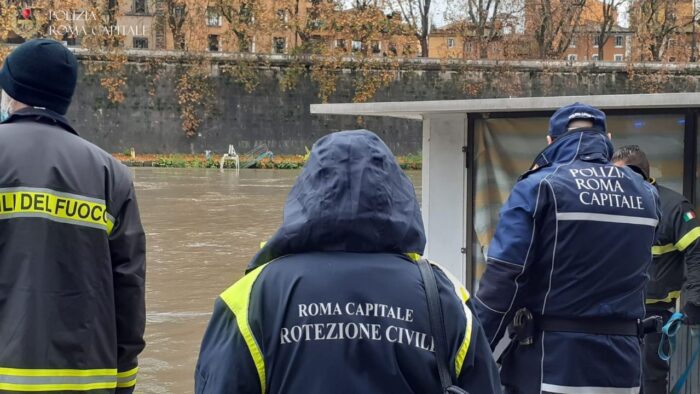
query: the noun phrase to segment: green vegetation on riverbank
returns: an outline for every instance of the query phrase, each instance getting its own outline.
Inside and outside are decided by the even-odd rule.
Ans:
[[[138,155],[134,158],[128,155],[122,154],[114,154],[115,157],[127,166],[136,167],[182,168],[220,168],[220,157],[213,157],[208,159],[203,155],[186,155],[182,154],[166,155],[154,155],[148,154],[142,155]],[[265,169],[298,169],[303,167],[305,160],[304,155],[283,155],[276,156],[272,159],[265,159],[256,163],[250,168]],[[406,170],[420,170],[422,167],[422,157],[420,153],[396,157],[401,167]],[[246,167],[246,163],[251,163],[253,159],[241,156],[240,160],[242,168]],[[234,161],[227,161],[224,168],[235,168]]]

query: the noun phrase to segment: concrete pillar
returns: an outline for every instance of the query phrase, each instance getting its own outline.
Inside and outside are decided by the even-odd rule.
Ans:
[[[466,248],[467,178],[465,155],[462,149],[467,143],[467,114],[451,114],[449,115],[435,115],[423,120],[423,130],[422,210],[427,237],[426,257],[442,265],[464,283],[471,275],[466,276],[466,254],[462,253],[462,248]]]

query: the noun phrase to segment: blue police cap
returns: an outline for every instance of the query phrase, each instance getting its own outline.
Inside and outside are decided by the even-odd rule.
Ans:
[[[586,104],[580,103],[579,102],[563,107],[556,111],[550,119],[548,134],[554,138],[560,137],[568,131],[568,126],[570,122],[577,119],[590,120],[593,122],[593,127],[599,129],[604,132],[606,131],[606,116],[602,111]]]

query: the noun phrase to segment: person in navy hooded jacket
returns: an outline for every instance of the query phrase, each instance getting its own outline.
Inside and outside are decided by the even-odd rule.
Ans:
[[[372,132],[360,130],[330,134],[315,143],[309,159],[287,199],[282,226],[251,261],[245,276],[220,296],[202,343],[195,379],[195,393],[442,393],[433,346],[425,292],[416,259],[424,251],[425,237],[421,214],[413,186],[398,165],[388,147]],[[452,379],[455,384],[473,394],[501,393],[501,388],[496,365],[478,319],[471,312],[471,301],[465,288],[446,271],[434,265],[445,322]]]
[[[613,149],[602,112],[585,104],[577,103],[560,109],[551,117],[548,138],[549,145],[537,158],[531,170],[520,177],[501,212],[500,220],[487,254],[487,268],[481,280],[475,303],[476,308],[491,346],[495,347],[508,328],[512,341],[501,357],[501,378],[507,393],[628,394],[639,392],[641,376],[640,320],[645,316],[645,291],[656,227],[660,216],[656,191],[638,174],[627,168],[617,168],[610,161]]]

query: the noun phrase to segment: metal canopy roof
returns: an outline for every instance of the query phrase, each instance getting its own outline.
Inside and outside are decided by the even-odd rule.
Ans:
[[[428,101],[388,102],[358,103],[354,104],[317,104],[311,105],[311,114],[367,116],[384,116],[418,120],[439,115],[474,113],[519,112],[550,111],[578,101],[583,102],[601,109],[624,109],[681,108],[700,107],[700,93],[662,93],[658,94],[599,95],[587,96],[566,96],[544,97],[510,98],[455,100]]]

